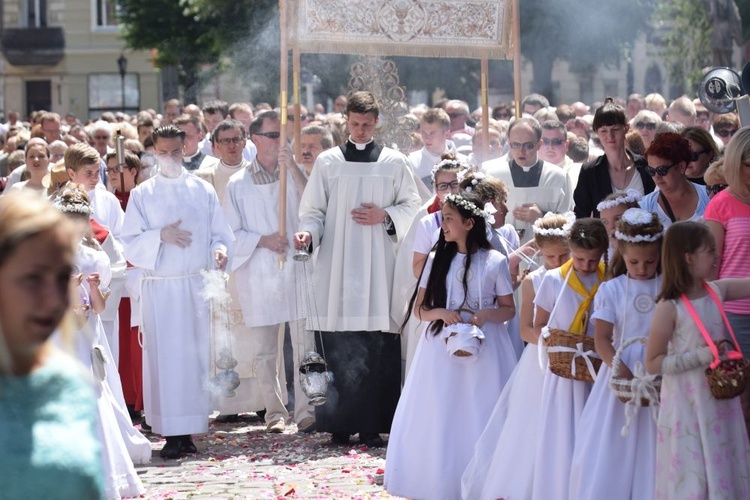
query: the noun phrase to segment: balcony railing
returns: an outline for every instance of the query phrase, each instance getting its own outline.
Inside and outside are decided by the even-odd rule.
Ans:
[[[62,27],[32,27],[30,28],[4,28],[0,39],[1,49],[9,63],[16,66],[54,66],[64,58],[65,39]]]

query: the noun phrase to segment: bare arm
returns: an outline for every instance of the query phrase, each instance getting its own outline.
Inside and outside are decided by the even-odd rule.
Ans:
[[[541,332],[541,329],[547,326],[550,316],[550,312],[549,312],[542,308],[537,305],[535,313],[534,326],[535,330]]]
[[[446,325],[461,323],[462,320],[458,312],[444,308],[424,309],[423,306],[425,292],[425,288],[420,288],[415,302],[414,311],[415,316],[422,321],[433,322],[431,321],[443,320]]]
[[[728,278],[715,281],[714,284],[718,286],[720,290],[724,301],[738,300],[750,297],[750,278]]]
[[[519,318],[520,335],[522,340],[532,344],[537,344],[540,333],[539,329],[535,328],[534,323],[534,308],[535,310],[533,283],[530,277],[526,277],[521,283],[522,303]]]
[[[660,374],[662,371],[662,363],[668,352],[668,344],[672,337],[675,325],[676,317],[676,309],[673,303],[668,301],[660,301],[657,305],[652,318],[648,342],[646,350],[645,362],[646,370],[652,374]]]
[[[612,367],[612,361],[616,352],[613,345],[613,333],[614,325],[606,321],[599,319],[594,319],[594,327],[595,349],[597,353],[608,366]]]
[[[714,237],[716,248],[716,255],[717,259],[716,266],[714,269],[712,278],[717,279],[719,276],[721,263],[722,261],[725,230],[723,226],[720,222],[712,220],[706,220],[705,223]]]
[[[423,254],[415,251],[413,253],[413,261],[412,265],[415,278],[419,278],[428,256],[427,254]]]
[[[515,305],[512,294],[500,296],[495,297],[497,306],[492,308],[477,310],[471,322],[477,326],[481,327],[486,322],[502,323],[512,318],[515,314]]]

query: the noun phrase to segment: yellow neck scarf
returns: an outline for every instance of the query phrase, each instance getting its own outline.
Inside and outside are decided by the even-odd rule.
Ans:
[[[584,298],[580,304],[571,324],[568,330],[573,333],[585,335],[585,331],[588,317],[588,311],[591,304],[600,284],[605,279],[605,266],[603,262],[600,262],[597,267],[597,275],[600,281],[594,285],[590,291],[586,289],[573,269],[573,258],[560,267],[560,271],[563,279],[570,273],[568,280],[568,286],[574,291]]]

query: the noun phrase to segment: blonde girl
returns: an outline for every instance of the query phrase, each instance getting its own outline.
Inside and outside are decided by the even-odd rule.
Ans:
[[[593,336],[593,323],[588,321],[599,284],[604,281],[606,272],[606,254],[609,244],[607,231],[599,219],[586,218],[577,220],[570,229],[570,246],[571,258],[557,270],[545,274],[535,297],[536,313],[534,326],[542,332],[549,328],[562,329],[585,336]],[[561,492],[568,492],[570,469],[577,426],[591,387],[590,383],[561,377],[546,369],[541,399],[540,424],[537,432],[532,499],[543,499],[558,498]]]
[[[585,500],[602,498],[623,499],[637,498],[645,500],[653,497],[654,479],[654,456],[656,429],[651,413],[647,409],[637,412],[632,422],[626,417],[625,407],[609,387],[612,361],[617,347],[631,338],[647,336],[655,306],[655,301],[661,282],[658,272],[664,228],[657,214],[638,208],[630,208],[623,213],[614,233],[617,246],[611,265],[612,279],[602,284],[596,295],[592,317],[597,351],[603,362],[580,419],[571,468],[570,498]],[[644,345],[636,342],[622,354],[619,377],[632,378],[631,367],[640,366],[639,375],[643,376]],[[640,396],[628,405],[640,405]],[[622,429],[627,425],[629,431],[626,436],[622,436]]]

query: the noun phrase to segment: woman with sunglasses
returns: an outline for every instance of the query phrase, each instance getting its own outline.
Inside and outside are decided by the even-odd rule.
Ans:
[[[646,152],[646,158],[648,163],[647,172],[653,178],[658,189],[643,198],[640,203],[641,207],[648,211],[657,213],[665,228],[677,221],[694,220],[700,220],[710,200],[704,186],[693,183],[686,176],[686,171],[692,159],[692,154],[688,139],[674,133],[667,132],[658,135]]]
[[[724,147],[726,147],[731,139],[740,127],[740,121],[738,116],[734,113],[718,114],[714,119],[713,125],[713,132],[720,140]]]
[[[623,192],[632,189],[646,195],[654,190],[654,182],[645,170],[646,162],[642,157],[627,150],[625,138],[629,128],[624,108],[615,104],[611,98],[607,98],[604,105],[598,108],[594,116],[593,127],[600,139],[604,153],[597,159],[582,166],[574,194],[575,210],[576,218],[599,217],[596,206],[610,194],[616,192]]]
[[[736,132],[725,148],[723,172],[728,187],[714,196],[705,211],[705,222],[714,236],[716,244],[716,278],[750,278],[750,264],[748,260],[750,253],[750,127],[746,127]],[[750,352],[750,298],[725,303],[726,312],[743,353],[747,358]],[[746,390],[742,397],[742,405],[746,424],[750,429],[750,391]]]
[[[654,140],[657,126],[662,122],[661,118],[655,112],[644,109],[640,111],[631,119],[630,124],[631,129],[634,128],[638,132],[642,139],[646,150]]]
[[[684,128],[680,135],[688,140],[691,152],[691,159],[686,171],[686,176],[691,182],[705,186],[704,175],[709,166],[719,155],[719,151],[715,140],[707,130],[698,126],[692,126]]]

